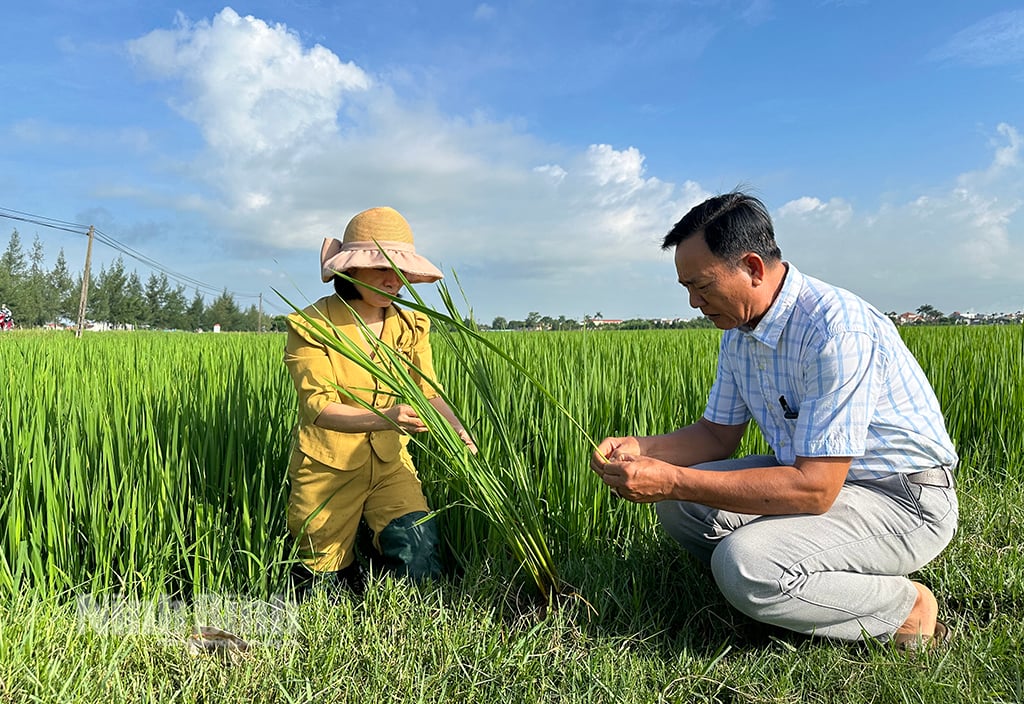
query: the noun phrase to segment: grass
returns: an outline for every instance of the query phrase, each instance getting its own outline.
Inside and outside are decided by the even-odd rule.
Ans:
[[[586,592],[600,597],[601,607],[579,600],[564,601],[559,609],[547,612],[522,608],[503,575],[481,569],[459,580],[418,587],[376,578],[363,598],[323,593],[295,608],[296,635],[255,648],[247,659],[232,666],[209,656],[189,657],[183,643],[189,630],[113,634],[79,629],[82,618],[68,601],[23,599],[12,605],[0,633],[0,701],[93,702],[97,701],[401,702],[416,701],[559,702],[1017,702],[1024,697],[1020,618],[1005,613],[990,619],[957,619],[959,638],[949,650],[910,658],[883,645],[833,645],[762,627],[730,612],[703,574],[665,542],[656,539],[621,554],[596,555],[568,569]]]

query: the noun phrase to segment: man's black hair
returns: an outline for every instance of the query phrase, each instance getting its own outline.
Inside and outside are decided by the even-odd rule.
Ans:
[[[767,262],[781,261],[781,251],[775,240],[774,231],[770,216],[764,204],[756,198],[739,191],[713,197],[694,207],[676,224],[663,240],[662,249],[673,248],[689,237],[702,232],[710,252],[720,259],[732,262],[748,252],[756,253]]]

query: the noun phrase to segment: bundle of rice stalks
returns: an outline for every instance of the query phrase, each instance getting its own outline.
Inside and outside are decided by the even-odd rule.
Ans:
[[[482,558],[496,547],[487,541],[493,535],[518,560],[546,602],[565,590],[548,544],[543,498],[533,478],[536,474],[524,459],[525,454],[513,439],[515,434],[503,412],[505,401],[491,377],[488,361],[508,365],[542,392],[552,406],[567,417],[595,449],[594,441],[549,390],[522,364],[493,343],[459,312],[445,283],[436,283],[445,311],[430,308],[395,267],[414,300],[401,299],[400,305],[430,318],[434,344],[446,346],[458,372],[468,379],[482,414],[476,418],[466,418],[458,399],[452,399],[433,378],[428,383],[443,399],[474,437],[487,436],[476,454],[470,452],[459,435],[430,402],[414,379],[414,374],[426,378],[404,354],[384,346],[352,309],[353,317],[360,322],[363,340],[353,340],[324,319],[313,318],[275,290],[284,301],[300,314],[311,336],[367,371],[400,402],[411,406],[429,428],[428,438],[413,435],[412,439],[436,466],[444,468],[446,485],[459,504],[469,507],[485,519],[488,530],[481,530],[478,541],[468,541],[466,549],[478,553],[460,558]],[[339,393],[383,418],[383,413],[357,398],[348,390],[334,384]],[[396,297],[339,273],[342,277],[397,301]]]

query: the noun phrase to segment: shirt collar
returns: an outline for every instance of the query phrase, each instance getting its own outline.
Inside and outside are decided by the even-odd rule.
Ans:
[[[787,269],[781,290],[764,316],[753,329],[743,326],[739,330],[749,337],[773,349],[777,347],[779,339],[791,315],[803,285],[803,276],[791,263],[783,262]]]

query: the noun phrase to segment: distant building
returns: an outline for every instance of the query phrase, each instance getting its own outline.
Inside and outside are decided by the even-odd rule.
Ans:
[[[897,324],[901,325],[914,324],[925,322],[925,317],[921,314],[910,312],[905,312],[897,316]]]
[[[949,316],[950,321],[958,325],[969,325],[973,323],[976,323],[979,317],[976,313],[963,313],[956,311]]]

